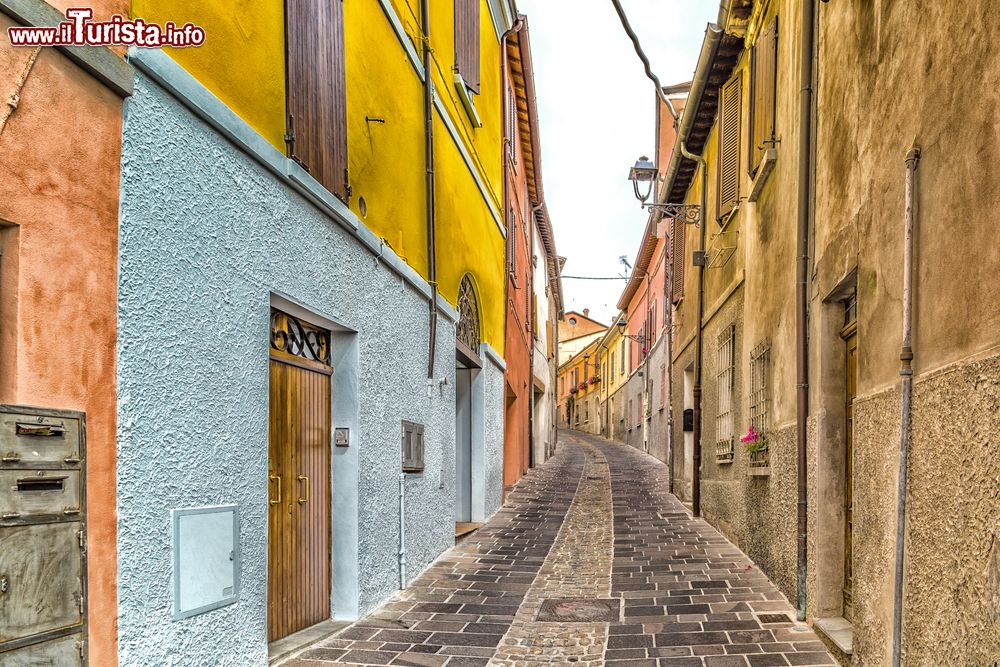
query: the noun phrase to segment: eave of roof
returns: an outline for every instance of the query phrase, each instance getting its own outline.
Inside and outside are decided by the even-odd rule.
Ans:
[[[558,313],[562,313],[564,305],[560,274],[561,270],[552,227],[544,197],[544,192],[541,174],[541,155],[537,106],[527,16],[519,13],[515,26],[507,38],[506,50],[517,108],[519,135],[529,198],[544,249],[548,277],[556,303]]]
[[[689,97],[685,113],[694,113],[689,131],[684,139],[685,146],[690,153],[701,155],[715,121],[718,108],[721,87],[730,77],[744,48],[744,37],[724,32],[710,62],[706,64],[707,70],[707,80],[696,100]],[[665,190],[668,194],[665,201],[676,202],[683,201],[690,186],[697,168],[697,163],[680,155],[680,142],[675,145],[674,152],[680,161],[674,177]]]

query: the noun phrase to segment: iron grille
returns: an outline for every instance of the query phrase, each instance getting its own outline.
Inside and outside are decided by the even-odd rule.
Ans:
[[[719,336],[717,352],[718,366],[717,384],[718,392],[718,409],[716,419],[716,455],[718,463],[732,463],[734,459],[734,421],[733,398],[735,386],[735,348],[736,344],[735,325],[728,325]]]
[[[767,474],[770,467],[768,441],[768,415],[770,400],[769,372],[770,360],[770,341],[766,339],[755,347],[751,353],[750,364],[750,379],[751,383],[749,408],[750,422],[754,430],[761,435],[761,444],[759,448],[749,454],[749,464],[751,474]]]

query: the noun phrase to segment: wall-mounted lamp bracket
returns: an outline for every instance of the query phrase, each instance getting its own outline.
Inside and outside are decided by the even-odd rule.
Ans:
[[[643,203],[643,208],[656,210],[668,217],[679,219],[686,224],[690,224],[699,225],[701,220],[701,205],[693,204],[661,203]]]

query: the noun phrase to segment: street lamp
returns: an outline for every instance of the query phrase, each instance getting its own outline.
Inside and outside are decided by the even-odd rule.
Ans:
[[[629,171],[629,179],[633,184],[635,198],[640,201],[643,208],[657,210],[669,217],[678,219],[687,224],[700,224],[701,208],[698,204],[646,202],[652,193],[658,174],[657,168],[647,156],[641,156]],[[643,191],[640,184],[646,184]]]
[[[625,318],[621,317],[617,322],[616,326],[620,335],[624,338],[630,339],[634,340],[638,342],[644,342],[643,336],[630,334],[625,333],[627,328],[627,322]]]

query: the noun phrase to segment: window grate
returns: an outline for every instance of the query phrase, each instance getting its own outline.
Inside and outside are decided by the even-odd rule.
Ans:
[[[770,469],[768,442],[768,415],[770,400],[770,385],[769,381],[770,365],[770,341],[766,339],[755,347],[751,353],[750,364],[750,401],[749,406],[750,422],[756,432],[761,434],[763,445],[757,450],[749,454],[749,464],[751,474],[766,474]]]
[[[717,384],[718,396],[718,409],[716,419],[716,455],[718,463],[732,463],[735,457],[734,446],[734,419],[733,398],[735,386],[735,348],[736,344],[735,325],[728,325],[719,336],[717,352],[718,366]]]

